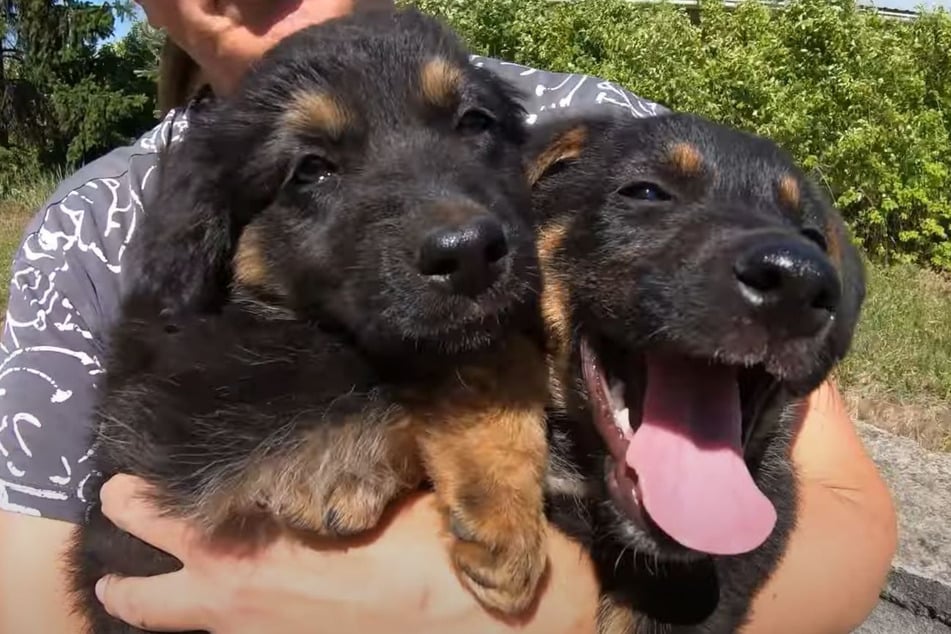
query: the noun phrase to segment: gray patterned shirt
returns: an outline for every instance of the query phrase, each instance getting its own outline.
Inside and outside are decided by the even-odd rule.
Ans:
[[[82,517],[88,492],[85,487],[89,474],[91,412],[104,368],[104,336],[118,314],[118,277],[124,252],[134,233],[145,199],[153,187],[159,151],[178,140],[187,128],[188,110],[174,111],[131,146],[118,149],[89,164],[61,184],[40,213],[31,221],[13,264],[9,304],[0,345],[0,510],[76,522]],[[623,116],[644,117],[662,113],[663,107],[639,98],[612,83],[588,76],[547,72],[489,58],[475,57],[473,61],[512,81],[525,92],[529,125],[568,113],[597,109]]]

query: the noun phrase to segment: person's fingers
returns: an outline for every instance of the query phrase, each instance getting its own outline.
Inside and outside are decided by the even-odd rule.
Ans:
[[[207,621],[207,599],[192,588],[187,575],[182,571],[146,578],[122,578],[114,576],[105,576],[95,586],[96,596],[110,615],[142,630],[162,632],[177,632],[206,629],[211,625]]]
[[[150,502],[148,496],[149,486],[139,478],[120,474],[112,478],[103,485],[100,494],[103,514],[122,530],[183,561],[186,559],[188,548],[197,536],[184,520],[163,516]]]

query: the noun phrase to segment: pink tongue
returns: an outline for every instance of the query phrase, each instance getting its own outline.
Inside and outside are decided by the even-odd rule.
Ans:
[[[688,548],[715,555],[732,555],[750,551],[764,543],[776,523],[776,510],[755,484],[742,458],[739,389],[733,372],[698,362],[647,358],[647,379],[642,422],[630,442],[625,462],[637,474],[639,498],[650,517],[668,535]]]

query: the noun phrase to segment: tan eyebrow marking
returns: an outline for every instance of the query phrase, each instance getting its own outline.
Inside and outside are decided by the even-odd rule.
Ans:
[[[429,103],[438,107],[450,107],[458,98],[462,77],[462,70],[445,59],[437,57],[429,60],[423,66],[420,73],[420,85],[423,98]]]
[[[351,124],[352,119],[347,108],[331,95],[321,92],[303,91],[294,96],[284,115],[284,122],[288,126],[301,131],[309,131],[316,130],[321,131],[332,137],[340,137]]]
[[[801,200],[801,194],[799,185],[797,179],[791,175],[787,175],[781,179],[778,186],[779,198],[781,204],[792,210],[798,210]]]
[[[679,142],[672,147],[669,154],[669,160],[674,167],[685,176],[695,176],[700,172],[703,166],[703,156],[699,149],[693,144],[686,142]]]
[[[527,175],[529,184],[534,185],[550,167],[561,161],[580,157],[587,141],[588,131],[585,126],[576,126],[562,133],[547,146],[544,150],[527,168]]]

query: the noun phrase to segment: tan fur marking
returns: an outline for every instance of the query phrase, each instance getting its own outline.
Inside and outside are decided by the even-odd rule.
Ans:
[[[636,634],[637,618],[631,609],[620,604],[608,596],[602,596],[599,607],[597,630],[598,634]]]
[[[795,211],[799,209],[801,198],[801,194],[799,185],[797,179],[791,175],[787,175],[780,180],[778,187],[780,203],[790,211]]]
[[[420,84],[423,98],[429,103],[438,107],[446,108],[451,106],[458,99],[462,76],[462,70],[443,58],[435,58],[426,62],[421,69]]]
[[[587,141],[588,131],[585,126],[577,126],[558,135],[534,161],[527,167],[527,176],[530,185],[534,185],[548,169],[560,161],[579,158]]]
[[[541,311],[549,341],[549,370],[551,399],[554,406],[559,407],[564,406],[564,383],[568,380],[571,342],[570,295],[569,286],[563,279],[558,267],[557,253],[567,236],[568,226],[562,221],[555,221],[539,231],[537,238],[537,247],[542,279]]]
[[[833,264],[837,269],[841,269],[842,261],[842,248],[841,241],[843,238],[848,239],[843,228],[836,222],[832,218],[826,222],[825,231],[825,236],[828,255]]]
[[[434,408],[424,408],[417,415],[431,421],[420,437],[420,446],[427,472],[433,482],[436,495],[456,536],[451,546],[451,558],[464,584],[486,607],[507,614],[518,614],[533,604],[538,586],[547,568],[546,525],[543,494],[548,462],[544,408],[547,398],[547,380],[542,349],[527,340],[518,340],[489,365],[461,370],[454,390]]]
[[[480,205],[465,199],[457,199],[443,201],[436,203],[432,208],[432,217],[437,220],[449,226],[460,226],[486,213],[486,209]]]
[[[308,131],[320,131],[331,137],[340,137],[351,123],[351,115],[344,105],[329,94],[309,91],[302,91],[294,97],[285,113],[284,120],[289,127],[299,130]]]
[[[670,151],[669,156],[670,163],[684,176],[695,176],[703,169],[703,157],[699,149],[695,146],[686,142],[680,142],[673,146]]]
[[[570,322],[568,312],[569,299],[567,286],[558,277],[558,272],[556,264],[556,254],[566,238],[568,229],[567,225],[561,222],[555,222],[541,229],[538,234],[537,243],[537,248],[543,279],[542,309],[544,321],[547,327],[555,337],[559,347],[569,343],[570,331]]]
[[[244,230],[240,238],[233,260],[234,277],[237,283],[244,286],[254,288],[269,288],[274,289],[277,283],[270,277],[268,262],[261,243],[261,238],[258,227],[251,225]]]
[[[246,467],[231,482],[206,496],[201,505],[203,523],[211,529],[243,522],[246,518],[267,513],[284,527],[324,535],[355,534],[375,527],[389,502],[421,483],[423,475],[415,440],[416,429],[408,418],[397,413],[374,415],[368,412],[366,416],[317,427],[297,440],[290,449],[280,449],[273,454],[249,457]]]

